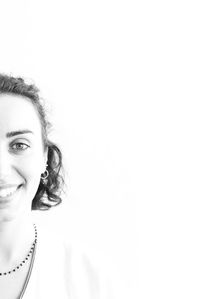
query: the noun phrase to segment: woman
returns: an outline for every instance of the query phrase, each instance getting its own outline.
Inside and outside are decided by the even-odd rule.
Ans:
[[[50,125],[46,118],[45,112],[39,96],[39,90],[33,85],[27,84],[22,78],[16,78],[1,74],[0,79],[0,299],[12,299],[21,298],[25,299],[64,298],[80,299],[111,298],[109,291],[110,286],[105,279],[101,280],[99,276],[100,271],[97,265],[92,265],[86,254],[73,245],[60,242],[60,239],[54,236],[49,232],[44,232],[33,223],[31,210],[42,210],[49,209],[61,203],[61,199],[59,195],[63,181],[61,174],[62,166],[62,154],[58,147],[48,139],[48,132]]]

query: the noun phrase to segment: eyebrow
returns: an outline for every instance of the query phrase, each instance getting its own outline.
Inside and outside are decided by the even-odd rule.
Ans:
[[[20,130],[16,131],[13,131],[6,133],[6,136],[7,138],[17,136],[15,135],[20,135],[29,133],[34,134],[32,131],[28,130]]]

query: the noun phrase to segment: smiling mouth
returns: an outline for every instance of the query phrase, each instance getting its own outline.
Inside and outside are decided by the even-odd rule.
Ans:
[[[13,194],[14,195],[16,193],[21,186],[21,185],[17,186],[7,187],[1,188],[0,186],[0,203],[6,203],[10,201]]]

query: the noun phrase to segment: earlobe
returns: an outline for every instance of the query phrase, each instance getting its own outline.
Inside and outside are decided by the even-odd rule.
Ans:
[[[49,173],[47,169],[46,169],[44,173],[41,174],[41,178],[43,181],[44,182],[45,182],[49,175]]]

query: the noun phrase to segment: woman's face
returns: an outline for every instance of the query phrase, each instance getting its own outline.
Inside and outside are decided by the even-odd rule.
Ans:
[[[30,213],[32,201],[39,186],[41,174],[46,170],[47,153],[44,151],[43,146],[40,120],[38,115],[36,109],[28,98],[19,95],[1,94],[0,97],[0,222],[10,221],[20,217],[26,216]]]

